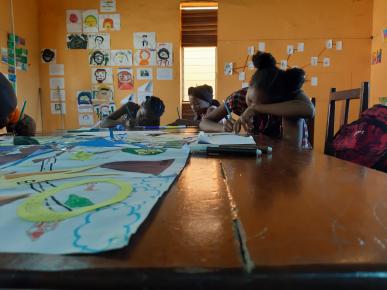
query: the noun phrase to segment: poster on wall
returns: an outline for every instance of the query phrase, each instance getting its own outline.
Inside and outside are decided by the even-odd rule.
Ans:
[[[81,113],[80,115],[79,113],[79,126],[82,127],[90,127],[94,125],[94,118],[93,114],[85,114]]]
[[[387,27],[386,29],[382,29],[382,38],[384,43],[387,43]]]
[[[120,14],[102,14],[100,15],[99,16],[99,31],[119,31],[121,27],[120,18]]]
[[[156,49],[156,33],[154,32],[135,32],[134,35],[134,48],[137,49]]]
[[[109,66],[110,64],[110,51],[108,50],[91,50],[88,52],[89,56],[89,64],[93,66]]]
[[[133,70],[130,68],[121,68],[117,70],[118,88],[120,90],[132,90],[134,87],[134,83]]]
[[[116,12],[116,0],[100,0],[100,11],[103,12]]]
[[[100,120],[101,120],[108,117],[108,116],[116,110],[116,107],[114,102],[109,103],[94,105],[94,110]]]
[[[233,63],[226,63],[224,66],[224,75],[229,76],[231,76],[233,73]]]
[[[93,9],[94,10],[86,10],[82,12],[83,26],[83,32],[86,33],[94,33],[98,32],[98,20],[99,16],[98,15],[98,11]]]
[[[112,84],[113,82],[113,76],[112,69],[110,68],[92,68],[91,70],[91,74],[92,84]]]
[[[84,34],[67,34],[66,38],[67,48],[70,49],[87,49],[88,43],[88,35]]]
[[[51,63],[53,64],[49,64],[49,75],[52,76],[63,76],[64,74],[64,64],[59,64]]]
[[[88,35],[88,43],[87,48],[90,49],[110,49],[110,34],[106,33],[100,33],[98,34],[92,34]]]
[[[67,32],[72,33],[82,33],[82,11],[80,10],[67,10],[66,13],[66,22]]]
[[[54,49],[46,48],[41,51],[41,57],[42,63],[46,63],[44,64],[51,63],[55,63],[56,59],[56,50]]]
[[[140,80],[152,80],[153,78],[153,72],[152,68],[138,68],[137,71],[137,79]]]
[[[65,102],[66,98],[65,90],[61,90],[55,89],[57,90],[50,90],[50,101],[55,102]]]
[[[172,43],[157,43],[156,55],[157,59],[157,65],[162,66],[172,66],[173,64],[173,52]]]
[[[133,58],[132,51],[130,50],[111,50],[111,65],[114,66],[132,66],[133,62]]]
[[[154,66],[156,63],[156,52],[149,49],[138,49],[140,50],[136,50],[135,53],[134,58],[136,67],[137,66]]]
[[[171,68],[158,68],[157,71],[157,80],[173,80],[173,69]]]
[[[373,65],[380,64],[382,61],[382,49],[378,49],[378,50],[373,52],[372,55],[371,64]]]
[[[113,102],[114,98],[114,89],[113,85],[101,84],[97,85],[92,86],[92,100],[93,104],[100,104]]]
[[[50,78],[50,89],[54,90],[56,89],[63,90],[65,88],[64,79],[65,78]]]
[[[79,91],[77,92],[77,96],[78,112],[81,113],[91,113],[93,112],[92,97],[92,93],[91,91],[83,90],[84,91]]]
[[[66,104],[64,103],[51,103],[51,113],[57,115],[62,115],[66,114]]]

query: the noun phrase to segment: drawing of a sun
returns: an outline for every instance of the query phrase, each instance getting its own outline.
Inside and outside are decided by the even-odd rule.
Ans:
[[[96,17],[93,15],[89,15],[85,18],[84,22],[86,26],[91,27],[95,27],[97,26],[97,22],[98,22]]]

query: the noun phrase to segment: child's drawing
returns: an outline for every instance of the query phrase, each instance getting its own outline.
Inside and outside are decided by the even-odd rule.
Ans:
[[[67,32],[70,33],[82,33],[82,14],[81,10],[67,10],[66,13],[66,22]]]
[[[156,63],[156,52],[149,49],[140,49],[135,51],[135,55],[134,57],[136,66],[154,66]]]
[[[119,69],[118,70],[117,76],[118,82],[118,89],[121,90],[132,90],[134,86],[134,81],[133,70],[129,68],[121,68]]]
[[[134,48],[137,49],[149,49],[153,50],[156,49],[156,33],[154,32],[135,32],[134,35]]]
[[[93,84],[112,84],[113,82],[113,76],[112,69],[110,68],[92,68],[92,73],[91,75]]]
[[[133,60],[132,52],[131,50],[111,50],[111,65],[114,66],[132,66],[133,63],[132,58]]]
[[[83,11],[82,15],[83,21],[83,32],[86,33],[97,33],[98,31],[98,10],[85,10],[87,11]]]
[[[70,49],[87,49],[88,40],[88,36],[85,34],[67,34],[67,48]]]
[[[120,23],[120,14],[103,14],[99,15],[99,31],[119,31],[120,29],[121,24]]]
[[[106,50],[93,50],[89,51],[89,64],[93,66],[106,66],[110,65],[110,51]]]
[[[100,50],[100,49],[105,50],[110,49],[110,34],[105,33],[101,33],[99,34],[92,34],[88,35],[88,49],[97,50],[95,49]]]
[[[172,66],[173,64],[173,54],[172,43],[159,43],[158,42],[156,51],[157,57],[157,65],[162,66]]]

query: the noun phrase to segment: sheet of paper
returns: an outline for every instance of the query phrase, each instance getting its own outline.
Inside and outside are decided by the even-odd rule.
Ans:
[[[304,46],[305,48],[304,43],[300,43],[302,42],[298,43],[297,50],[297,52],[304,52]]]
[[[60,90],[54,89],[56,90],[50,90],[50,101],[55,102],[65,102],[66,98],[66,95],[65,90]]]
[[[248,61],[248,69],[252,70],[256,68],[255,67],[253,61]]]
[[[64,78],[50,78],[50,89],[52,90],[65,89],[65,83]]]
[[[152,68],[138,68],[137,71],[137,79],[140,80],[152,80],[153,78],[153,72]]]
[[[102,68],[92,68],[91,71],[91,76],[92,84],[112,84],[113,82],[113,73],[112,68],[104,68],[100,67]]]
[[[149,49],[137,49],[139,50],[135,50],[134,59],[134,65],[137,66],[152,66],[156,65],[156,51]]]
[[[294,46],[292,45],[288,45],[287,48],[287,54],[290,55],[294,54]]]
[[[200,132],[198,136],[197,144],[202,144],[224,145],[243,145],[256,144],[253,137],[249,136],[246,136],[236,135],[232,133],[208,133]]]
[[[87,90],[77,91],[77,98],[78,112],[83,113],[91,113],[93,112],[92,93],[91,91]]]
[[[121,25],[120,14],[100,14],[99,17],[99,31],[120,31],[121,27]]]
[[[133,64],[133,55],[131,50],[111,50],[111,65],[114,66],[132,66]]]
[[[318,64],[318,57],[311,57],[311,66],[317,66]]]
[[[99,31],[98,20],[99,19],[98,10],[94,9],[90,10],[86,10],[82,12],[83,30],[84,33],[96,33]]]
[[[240,72],[239,75],[239,80],[241,81],[245,81],[246,76],[245,72]]]
[[[157,65],[162,66],[172,66],[173,64],[173,47],[172,43],[157,43],[156,54],[156,59]]]
[[[255,51],[255,47],[253,46],[249,46],[247,50],[249,56],[250,56],[254,55]]]
[[[325,57],[323,60],[323,67],[329,67],[330,65],[330,58],[329,57]]]
[[[66,24],[67,32],[72,33],[81,33],[82,31],[82,11],[80,10],[67,10],[66,13]]]
[[[343,49],[343,41],[336,41],[336,50],[340,51],[341,50]]]
[[[100,0],[100,12],[116,12],[116,0]]]
[[[109,50],[89,50],[88,53],[89,61],[89,65],[94,66],[110,66],[111,64],[110,59],[111,55]]]
[[[82,127],[90,127],[94,125],[94,118],[93,114],[79,114],[79,125]]]
[[[156,49],[156,33],[154,32],[135,32],[133,35],[134,40],[133,41],[135,50],[136,49]]]
[[[88,41],[87,48],[93,50],[108,50],[112,47],[111,46],[110,34],[106,33],[99,33],[97,34],[89,34],[88,37]]]
[[[132,90],[134,87],[134,80],[133,69],[131,68],[119,68],[117,71],[117,78],[118,86],[118,90]]]
[[[265,52],[266,48],[266,43],[264,42],[259,42],[258,45],[258,51],[263,52]]]
[[[63,76],[64,74],[64,64],[49,64],[49,75],[52,76]]]
[[[66,114],[66,104],[64,103],[51,103],[51,113],[57,115],[62,115]]]
[[[86,34],[76,34],[72,33],[74,34],[67,34],[66,38],[67,48],[70,49],[87,49],[88,43],[88,35]]]
[[[233,63],[226,63],[224,66],[224,75],[229,76],[231,76],[233,73]]]
[[[333,41],[334,40],[330,39],[326,41],[326,48],[328,49],[332,49],[333,47]]]
[[[173,69],[171,68],[157,68],[157,80],[173,80]]]
[[[149,81],[147,82],[138,88],[138,92],[146,92],[153,93],[153,81]]]
[[[280,63],[280,67],[282,70],[286,70],[288,68],[288,64],[287,60],[281,60]]]
[[[318,78],[316,77],[312,77],[311,80],[311,86],[318,86]]]

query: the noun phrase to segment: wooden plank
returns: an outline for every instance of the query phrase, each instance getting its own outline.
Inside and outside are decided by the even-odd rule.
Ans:
[[[330,98],[330,100],[341,101],[339,100],[356,99],[360,99],[361,93],[361,89],[359,88],[357,89],[346,90],[340,91],[332,92]]]

